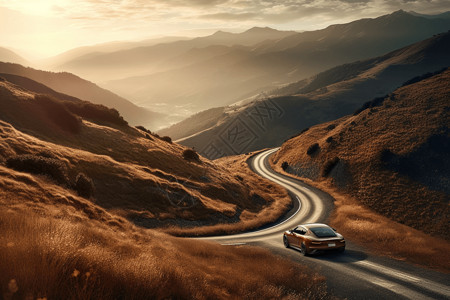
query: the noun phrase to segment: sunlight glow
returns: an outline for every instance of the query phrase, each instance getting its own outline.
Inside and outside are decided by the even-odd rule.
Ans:
[[[450,9],[450,2],[443,0],[420,0],[407,3],[383,0],[354,1],[346,0],[320,0],[308,1],[304,0],[288,1],[284,0],[260,1],[216,0],[212,1],[198,0],[187,1],[175,0],[171,1],[155,0],[81,0],[77,1],[67,0],[0,0],[0,31],[2,38],[1,46],[36,55],[53,55],[71,48],[117,40],[140,40],[158,36],[195,34],[207,28],[209,33],[217,30],[242,31],[255,26],[266,26],[281,30],[312,30],[322,28],[332,24],[343,23],[366,17],[376,17],[399,9],[412,10],[423,13],[439,13]]]

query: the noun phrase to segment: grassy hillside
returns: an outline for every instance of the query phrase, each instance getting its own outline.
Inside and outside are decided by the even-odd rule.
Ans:
[[[185,147],[172,143],[168,137],[160,137],[141,127],[137,129],[128,126],[117,112],[100,105],[79,101],[63,101],[47,95],[38,94],[2,79],[0,85],[0,268],[0,294],[3,299],[140,299],[144,298],[209,299],[250,298],[325,299],[332,298],[327,292],[324,278],[302,266],[279,258],[264,250],[242,246],[227,246],[170,236],[162,231],[183,235],[228,233],[258,227],[279,217],[291,203],[286,192],[251,173],[246,163],[246,156],[217,164],[188,153]]]
[[[250,298],[269,299],[286,297],[290,299],[329,299],[323,278],[302,266],[281,259],[264,250],[248,247],[234,247],[173,237],[154,230],[146,230],[136,227],[126,220],[106,211],[99,206],[41,176],[34,176],[0,166],[0,266],[0,295],[5,299],[141,299],[145,298],[208,299]]]
[[[327,182],[342,193],[356,200],[360,204],[387,218],[414,228],[424,233],[440,237],[448,240],[449,189],[450,173],[449,159],[450,121],[448,96],[450,92],[450,69],[442,73],[418,82],[419,78],[400,88],[385,98],[380,98],[367,104],[353,115],[312,127],[307,131],[285,142],[273,159],[273,163],[279,166],[286,161],[285,168],[287,172],[311,179],[317,182]],[[433,246],[438,247],[437,243],[421,251],[432,251]],[[347,219],[340,217],[341,224],[345,224]],[[348,224],[353,219],[349,215]]]
[[[0,82],[0,113],[2,136],[0,151],[0,159],[5,165],[22,171],[47,174],[68,190],[76,189],[77,179],[80,173],[85,174],[93,184],[93,190],[88,197],[99,206],[124,217],[138,225],[149,228],[163,227],[183,235],[183,229],[195,235],[193,227],[208,226],[202,230],[202,234],[223,232],[222,224],[231,224],[226,226],[226,231],[238,231],[247,228],[255,228],[277,219],[290,206],[290,200],[285,192],[264,181],[248,180],[233,173],[220,164],[215,164],[201,157],[197,160],[185,155],[187,148],[171,142],[170,139],[128,126],[116,111],[82,102],[76,105],[45,96],[36,94],[8,82]],[[246,157],[242,157],[234,168],[246,170]],[[48,173],[54,164],[61,171],[57,174]]]
[[[416,76],[441,69],[450,65],[450,58],[447,53],[450,52],[450,33],[448,32],[397,50],[379,57],[340,66],[321,73],[306,80],[291,84],[284,88],[272,91],[269,95],[258,100],[253,100],[246,104],[224,108],[225,114],[216,120],[216,125],[200,128],[198,133],[182,140],[183,144],[192,147],[196,147],[203,154],[211,158],[251,151],[262,148],[279,146],[283,141],[304,129],[316,124],[333,120],[353,112],[365,102],[377,97],[382,97],[396,89],[406,81]],[[201,114],[180,126],[173,126],[164,132],[171,135],[184,136],[186,128],[191,128],[203,122]],[[238,147],[227,137],[227,133],[237,126],[241,126],[240,131],[246,130],[242,137],[249,141],[242,147]],[[210,144],[222,151],[213,157],[209,153]]]
[[[159,126],[163,115],[152,112],[144,108],[137,106],[129,101],[107,90],[101,88],[93,83],[74,75],[66,72],[60,73],[49,72],[27,68],[17,64],[7,63],[0,62],[0,73],[2,73],[25,77],[44,85],[60,93],[62,93],[84,100],[97,104],[101,104],[108,107],[117,109],[125,118],[129,122],[134,125],[141,125],[153,127]]]

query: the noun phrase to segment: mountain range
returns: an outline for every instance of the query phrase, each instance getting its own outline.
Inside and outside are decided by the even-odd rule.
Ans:
[[[150,49],[134,49],[127,53],[113,53],[114,59],[103,62],[103,57],[97,57],[100,62],[86,61],[86,65],[98,66],[104,64],[112,68],[115,62],[129,69],[135,66],[146,66],[146,61],[153,64],[140,71],[136,69],[130,71],[112,72],[114,75],[119,74],[123,77],[108,82],[106,75],[101,78],[106,82],[103,86],[140,104],[148,106],[152,103],[166,103],[170,111],[174,105],[182,106],[193,113],[216,106],[228,105],[246,98],[291,82],[303,79],[335,66],[381,55],[388,52],[422,40],[436,34],[447,31],[450,26],[450,18],[428,18],[401,11],[390,14],[373,19],[364,19],[345,24],[333,25],[321,30],[297,33],[291,32],[276,32],[272,29],[252,29],[241,34],[232,35],[220,32],[200,40],[178,42],[158,45]],[[246,37],[257,32],[263,32],[272,36],[253,40]],[[234,43],[218,43],[222,36],[232,36]],[[244,44],[242,40],[254,41],[252,45]],[[131,72],[140,73],[130,77]]]
[[[247,103],[220,108],[204,112],[160,132],[179,140],[183,144],[196,148],[205,156],[212,158],[251,151],[258,149],[277,146],[291,136],[312,125],[328,121],[353,112],[365,102],[377,97],[382,97],[413,77],[438,70],[450,65],[450,31],[378,57],[336,67],[309,78],[269,92],[263,98],[253,99]],[[232,133],[243,132],[238,136]]]
[[[77,49],[49,60],[54,61],[46,66],[57,71],[68,71],[88,79],[144,107],[153,107],[157,112],[172,114],[176,120],[208,108],[231,104],[292,82],[303,79],[335,66],[380,55],[450,29],[450,19],[447,13],[432,16],[417,14],[413,12],[398,11],[391,14],[372,19],[362,19],[346,24],[333,25],[321,30],[303,32],[285,31],[256,27],[241,33],[231,33],[219,31],[212,35],[193,39],[145,41],[141,43],[121,43],[101,45],[90,48]]]

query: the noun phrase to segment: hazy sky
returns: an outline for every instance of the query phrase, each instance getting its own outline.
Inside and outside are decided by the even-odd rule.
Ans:
[[[283,0],[265,1],[243,0],[35,0],[0,0],[0,28],[1,40],[0,45],[15,50],[20,50],[37,55],[53,55],[78,46],[100,43],[115,40],[139,40],[161,35],[205,35],[219,29],[234,31],[242,31],[254,26],[267,26],[278,29],[301,30],[319,29],[331,24],[342,23],[366,17],[376,17],[400,9],[431,14],[450,10],[450,0]]]

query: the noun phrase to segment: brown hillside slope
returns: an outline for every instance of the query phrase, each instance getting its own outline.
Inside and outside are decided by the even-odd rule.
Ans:
[[[287,299],[328,299],[324,279],[301,266],[274,256],[264,250],[248,247],[233,247],[173,237],[153,230],[138,228],[122,218],[108,212],[87,200],[41,176],[34,176],[0,166],[0,298],[5,299],[154,299],[220,299],[239,298],[270,299],[287,297]]]
[[[222,224],[228,224],[226,230],[232,232],[257,227],[277,219],[290,206],[290,200],[286,193],[265,181],[253,179],[246,180],[234,174],[224,167],[202,158],[198,161],[187,160],[182,157],[185,147],[162,140],[158,137],[125,125],[104,123],[100,126],[94,116],[91,121],[81,120],[73,112],[68,112],[59,100],[50,100],[45,96],[40,96],[8,82],[0,82],[0,121],[0,161],[3,165],[30,173],[42,173],[49,175],[68,191],[76,189],[75,184],[78,174],[83,173],[93,181],[94,190],[90,200],[110,212],[123,216],[138,225],[149,228],[170,226],[172,231],[180,226],[195,235],[194,226],[210,226],[201,230],[203,234],[223,232]],[[234,167],[246,169],[245,159],[243,158]],[[183,229],[176,229],[177,234],[183,234]],[[59,173],[55,173],[54,166],[58,166]]]
[[[73,96],[83,100],[89,101],[96,104],[100,104],[117,109],[132,125],[158,126],[164,115],[159,114],[138,106],[123,98],[105,89],[101,88],[95,84],[70,73],[64,72],[57,73],[38,70],[17,64],[0,62],[0,73],[4,73],[9,74],[26,77],[45,85],[58,92]]]
[[[285,161],[290,165],[289,171],[316,180],[324,180],[329,177],[338,188],[348,193],[373,210],[397,221],[423,231],[447,238],[450,224],[448,219],[449,209],[449,132],[448,127],[450,123],[449,110],[450,80],[450,69],[443,73],[417,83],[400,88],[385,99],[381,107],[369,108],[354,116],[348,116],[335,121],[316,126],[297,137],[291,139],[284,144],[274,158],[274,162],[280,164]],[[312,146],[317,143],[316,151],[312,151]]]
[[[273,159],[276,169],[282,172],[281,164],[287,162],[286,172],[297,175],[326,190],[336,198],[336,209],[330,222],[349,238],[380,253],[447,271],[450,271],[450,245],[448,241],[449,219],[449,152],[449,123],[450,68],[447,71],[416,83],[400,88],[385,98],[381,105],[366,109],[358,114],[315,126],[284,143]],[[434,238],[429,234],[442,238]]]

